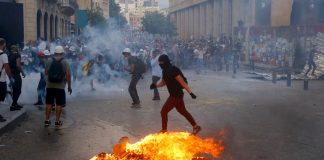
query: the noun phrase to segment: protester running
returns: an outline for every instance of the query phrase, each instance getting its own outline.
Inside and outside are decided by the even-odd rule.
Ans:
[[[160,66],[162,69],[162,79],[159,84],[151,84],[150,89],[161,88],[159,87],[167,86],[170,95],[163,107],[161,111],[162,123],[162,128],[161,132],[163,133],[167,132],[168,114],[173,108],[176,108],[178,112],[184,116],[190,123],[193,127],[193,131],[192,133],[196,135],[197,133],[201,131],[201,128],[196,122],[192,116],[186,109],[183,99],[184,95],[183,89],[185,89],[190,95],[193,99],[197,98],[195,94],[192,92],[187,84],[187,81],[180,69],[172,65],[168,56],[166,55],[161,55],[159,58],[159,62]]]

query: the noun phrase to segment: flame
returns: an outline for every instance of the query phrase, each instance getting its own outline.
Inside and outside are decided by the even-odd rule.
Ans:
[[[201,157],[197,157],[198,154],[209,154],[215,158],[219,158],[223,152],[224,148],[222,139],[215,143],[213,138],[206,139],[202,139],[189,133],[185,132],[171,132],[167,133],[163,133],[151,134],[147,136],[138,142],[133,144],[128,143],[128,137],[123,137],[113,148],[113,154],[102,153],[89,160],[191,160],[206,159]]]

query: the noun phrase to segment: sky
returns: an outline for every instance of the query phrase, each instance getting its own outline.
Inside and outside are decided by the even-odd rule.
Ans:
[[[169,0],[159,0],[159,3],[161,8],[165,8],[169,7]]]

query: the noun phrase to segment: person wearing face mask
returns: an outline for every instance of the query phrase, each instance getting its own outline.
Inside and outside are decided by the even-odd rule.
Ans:
[[[192,116],[186,109],[183,99],[184,95],[183,89],[185,89],[190,95],[193,99],[197,98],[195,94],[192,92],[187,84],[187,81],[180,69],[172,65],[168,56],[166,55],[161,55],[159,58],[159,64],[162,69],[162,79],[158,84],[152,83],[150,87],[150,89],[154,89],[166,86],[168,90],[170,95],[163,107],[161,111],[162,123],[162,128],[161,132],[163,133],[167,132],[168,112],[169,112],[174,108],[176,108],[178,112],[186,118],[190,123],[193,127],[193,131],[192,133],[196,135],[197,133],[201,131],[201,128],[196,122]]]

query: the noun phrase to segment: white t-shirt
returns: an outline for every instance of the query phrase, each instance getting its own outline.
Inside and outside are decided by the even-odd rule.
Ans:
[[[1,53],[0,58],[0,67],[1,73],[0,78],[0,82],[6,82],[6,73],[4,68],[3,67],[4,64],[8,64],[8,57],[6,53],[5,55],[1,49],[0,51],[0,55]]]
[[[196,55],[198,59],[203,59],[204,58],[204,54],[205,54],[203,50],[201,50],[195,49],[194,52]]]
[[[156,56],[155,58],[151,58],[152,75],[154,76],[161,77],[162,77],[162,70],[159,65],[158,58],[159,60],[160,55]]]

